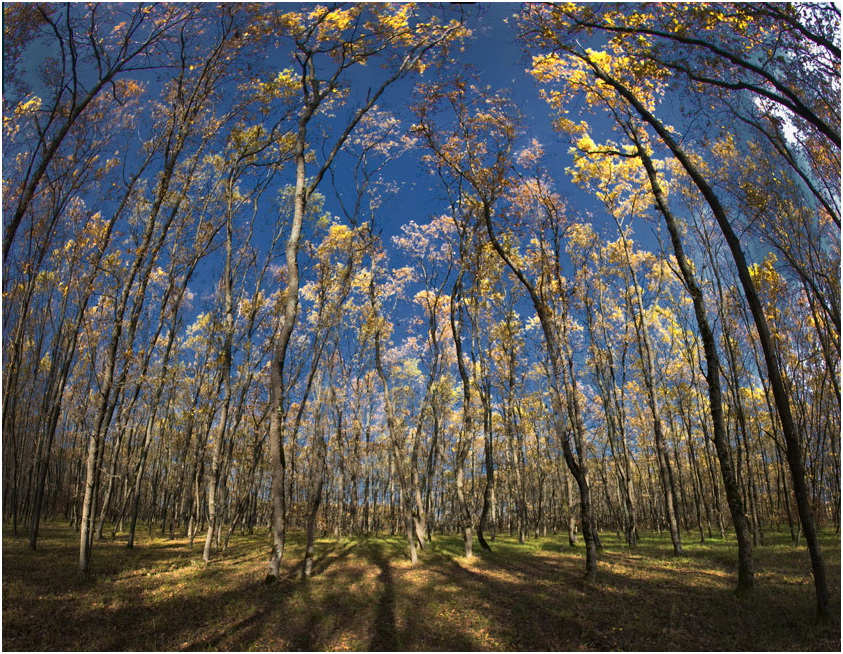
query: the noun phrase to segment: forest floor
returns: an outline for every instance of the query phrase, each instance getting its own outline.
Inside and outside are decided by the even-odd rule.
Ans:
[[[267,535],[235,536],[227,551],[203,566],[199,541],[191,552],[186,541],[141,537],[132,551],[125,548],[125,540],[98,542],[94,546],[91,579],[77,582],[78,536],[68,528],[48,524],[42,531],[38,552],[29,551],[27,537],[3,533],[2,576],[2,646],[4,650],[228,651],[337,650],[401,651],[436,650],[570,651],[579,650],[780,650],[840,651],[840,535],[823,534],[834,618],[832,624],[818,628],[813,619],[815,599],[808,555],[804,547],[794,548],[785,533],[766,533],[766,545],[755,548],[757,590],[752,600],[739,599],[734,595],[736,550],[735,540],[695,543],[687,533],[684,556],[673,557],[668,535],[647,534],[634,550],[605,533],[598,582],[590,585],[583,582],[583,548],[560,547],[566,536],[542,537],[519,546],[517,539],[498,536],[491,553],[464,559],[460,537],[436,535],[413,568],[399,536],[318,541],[314,576],[308,580],[298,578],[304,542],[295,534],[290,535],[280,584],[264,585],[268,547]]]

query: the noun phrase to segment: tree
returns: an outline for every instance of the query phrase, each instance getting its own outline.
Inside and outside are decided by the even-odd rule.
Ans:
[[[273,17],[283,32],[291,34],[298,71],[289,75],[288,84],[292,87],[298,78],[301,102],[293,144],[293,160],[296,172],[292,221],[286,247],[287,272],[284,309],[272,363],[270,387],[274,409],[271,415],[270,436],[270,452],[273,474],[273,543],[267,580],[277,579],[284,546],[284,466],[281,408],[283,404],[283,379],[287,350],[297,317],[299,288],[298,254],[304,215],[311,198],[355,127],[389,87],[415,70],[427,65],[428,53],[460,37],[463,29],[457,21],[442,24],[432,16],[426,23],[408,4],[402,7],[360,4],[347,8],[318,6],[308,13],[288,13]],[[307,179],[308,128],[319,110],[323,111],[341,99],[348,73],[371,60],[383,60],[390,66],[383,79],[369,90],[366,99],[349,112],[349,116],[312,178]]]
[[[131,352],[155,262],[179,213],[179,207],[186,199],[192,178],[196,174],[198,159],[187,160],[183,168],[178,166],[188,144],[188,137],[200,129],[200,118],[209,111],[208,103],[217,85],[223,80],[228,41],[234,37],[234,22],[228,19],[217,41],[212,42],[203,65],[194,75],[189,63],[186,39],[181,42],[185,50],[179,67],[164,96],[171,109],[156,128],[156,136],[164,152],[161,174],[150,201],[136,205],[141,229],[136,247],[128,258],[129,271],[118,288],[115,304],[113,332],[106,349],[101,377],[97,380],[100,388],[95,421],[89,439],[86,465],[85,490],[81,517],[79,575],[86,576],[89,570],[97,490],[104,437],[110,425],[129,372],[130,357],[124,357],[118,366],[119,351]],[[131,195],[123,200],[124,208]],[[150,147],[150,156],[157,150]]]
[[[372,265],[365,278],[368,283],[370,309],[364,333],[372,338],[375,368],[383,389],[383,401],[392,462],[394,466],[400,489],[401,507],[411,563],[415,565],[418,561],[417,546],[417,536],[414,514],[413,494],[406,459],[406,428],[399,416],[394,399],[384,348],[392,327],[388,320],[383,315],[380,298],[388,297],[401,289],[406,279],[406,270],[390,283],[376,286],[379,260],[384,259],[381,255],[372,258]]]
[[[805,492],[799,437],[795,427],[780,369],[773,354],[771,336],[749,269],[744,252],[724,205],[707,179],[703,165],[686,147],[680,144],[665,124],[655,114],[656,98],[671,81],[671,65],[659,59],[651,59],[641,66],[631,65],[630,48],[623,47],[623,55],[619,57],[619,48],[632,38],[615,39],[611,42],[613,54],[582,49],[562,35],[567,31],[575,34],[580,28],[591,29],[598,26],[572,19],[563,11],[541,10],[527,17],[527,24],[537,28],[532,33],[539,42],[549,46],[553,53],[536,62],[538,74],[550,80],[562,70],[564,57],[585,77],[595,81],[595,96],[599,96],[604,89],[618,106],[625,106],[629,112],[655,133],[693,183],[713,214],[729,248],[764,351],[767,370],[788,447],[788,456],[801,517],[806,527],[813,564],[818,603],[818,617],[826,617],[828,609],[824,565],[815,534],[811,512]],[[690,44],[698,45],[761,77],[776,89],[775,94],[760,85],[748,85],[754,92],[778,102],[809,122],[834,142],[834,136],[817,114],[807,111],[804,101],[786,90],[771,73],[757,70],[748,62],[729,55],[713,41],[707,42],[694,39]],[[627,127],[627,138],[633,140],[637,155],[645,161],[647,157],[643,137],[635,133],[635,128]],[[621,30],[626,35],[640,33],[646,43],[650,34],[661,38],[662,34],[636,24],[635,29]],[[564,94],[555,92],[550,101],[562,105]],[[647,174],[653,184],[655,169]],[[640,17],[644,25],[649,18],[642,13]],[[708,77],[696,81],[710,82]]]
[[[29,43],[43,39],[58,51],[59,66],[52,66],[48,75],[48,90],[53,94],[46,102],[34,94],[18,105],[18,113],[31,115],[35,121],[34,141],[23,147],[7,144],[8,152],[16,151],[28,162],[22,169],[23,176],[15,191],[5,196],[15,205],[4,205],[4,213],[11,216],[4,235],[3,258],[5,264],[19,227],[43,183],[49,168],[73,129],[106,88],[118,89],[117,81],[125,74],[145,69],[144,57],[152,56],[178,33],[197,12],[197,8],[188,6],[152,7],[114,7],[100,6],[83,10],[69,5],[62,8],[22,5],[4,9],[4,30],[12,44],[14,54],[21,58]],[[30,91],[15,73],[19,68],[19,59],[14,57],[3,75],[20,97]]]
[[[629,340],[629,322],[619,293],[610,291],[611,267],[607,259],[609,247],[601,247],[599,238],[589,223],[574,226],[569,245],[569,255],[577,269],[577,285],[583,289],[582,302],[585,313],[586,328],[589,334],[591,365],[601,401],[609,449],[615,466],[626,540],[633,547],[638,540],[636,515],[625,402],[627,370],[626,363]],[[617,337],[622,331],[623,337]]]
[[[446,532],[459,531],[465,556],[486,555],[506,533],[523,541],[552,532],[583,548],[587,579],[597,575],[601,536],[635,545],[640,530],[656,530],[677,553],[686,539],[737,536],[737,592],[753,590],[753,550],[785,525],[796,545],[805,533],[812,553],[820,618],[823,614],[822,560],[810,525],[839,527],[840,417],[839,139],[837,11],[823,5],[525,5],[518,26],[549,114],[570,151],[542,144],[542,110],[522,115],[513,99],[452,59],[476,19],[457,7],[363,3],[288,8],[253,5],[162,7],[5,7],[4,228],[3,512],[12,532],[27,531],[33,549],[46,521],[65,520],[80,531],[79,576],[92,572],[94,541],[112,539],[136,548],[145,530],[192,547],[201,533],[205,563],[224,558],[236,535],[270,527],[269,582],[280,578],[286,532],[301,532],[305,553],[294,569],[305,577],[320,573],[319,537],[399,533],[414,563]]]
[[[597,545],[586,465],[585,430],[582,422],[576,376],[573,372],[573,353],[568,331],[565,292],[560,285],[558,258],[566,218],[558,199],[535,183],[527,182],[516,188],[510,224],[526,216],[533,217],[534,230],[555,240],[547,250],[544,246],[548,241],[539,239],[533,259],[536,271],[534,281],[527,277],[526,267],[514,249],[517,239],[510,231],[502,239],[496,232],[494,218],[497,213],[507,214],[497,206],[504,200],[513,163],[513,150],[518,132],[514,109],[503,97],[484,94],[460,78],[450,87],[435,87],[424,90],[428,101],[415,109],[420,120],[419,131],[431,152],[429,158],[453,179],[461,180],[470,194],[472,218],[481,224],[493,249],[527,291],[541,326],[547,352],[556,437],[563,447],[566,462],[578,484],[581,502],[581,518],[586,548],[586,573],[591,579],[597,575]],[[455,126],[451,134],[441,134],[435,117],[439,105],[448,111]],[[574,436],[576,451],[571,446],[571,431]]]

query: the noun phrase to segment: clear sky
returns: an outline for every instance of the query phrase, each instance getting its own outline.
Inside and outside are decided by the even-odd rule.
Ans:
[[[493,90],[508,93],[524,113],[528,131],[525,141],[533,137],[547,145],[556,142],[555,146],[548,148],[550,154],[566,153],[568,145],[562,143],[552,130],[548,106],[539,96],[538,89],[527,71],[529,62],[516,38],[517,29],[515,15],[519,9],[519,3],[496,2],[471,4],[466,7],[473,36],[458,61],[474,68],[482,84],[489,85]],[[378,217],[378,225],[386,241],[410,220],[423,224],[448,209],[437,179],[429,174],[420,160],[421,152],[414,150],[395,163],[385,173],[403,183],[402,192],[390,201]],[[411,122],[412,117],[407,109],[410,85],[396,85],[380,105]],[[332,211],[333,201],[328,197],[327,208]],[[326,187],[324,193],[330,197],[330,190]],[[399,256],[395,265],[401,265]]]
[[[528,72],[530,61],[517,38],[517,15],[520,3],[495,2],[466,5],[467,23],[474,33],[458,60],[474,69],[481,84],[488,85],[492,91],[507,93],[520,108],[524,116],[526,130],[524,144],[535,138],[545,146],[546,161],[560,193],[569,199],[569,206],[584,218],[587,210],[594,216],[595,227],[611,238],[616,237],[616,228],[593,197],[570,183],[565,168],[572,164],[568,145],[551,128],[551,109],[540,96],[538,87]],[[384,176],[399,185],[401,190],[387,201],[377,214],[376,226],[390,255],[390,264],[394,269],[410,264],[390,241],[410,220],[423,225],[449,209],[440,182],[421,161],[422,151],[417,149],[390,164],[383,172]],[[335,193],[343,194],[346,205],[353,202],[354,188],[350,178],[351,158],[342,156],[337,159],[333,174],[326,177],[318,191],[325,196],[325,210],[336,216],[344,215]],[[394,84],[379,101],[379,107],[396,115],[408,126],[414,121],[410,106],[416,77]],[[382,72],[374,65],[354,71],[350,76],[352,107],[361,101],[368,89],[382,82]],[[277,222],[277,209],[271,201],[263,204],[255,235],[255,243],[268,242]],[[219,263],[210,257],[193,285],[200,294],[207,294],[216,280]],[[272,186],[271,194],[293,182],[293,169],[287,168],[280,172]],[[639,226],[638,239],[655,242],[649,235],[650,226]],[[279,52],[278,67],[290,65],[285,55]],[[432,72],[422,77],[422,81],[432,81]]]

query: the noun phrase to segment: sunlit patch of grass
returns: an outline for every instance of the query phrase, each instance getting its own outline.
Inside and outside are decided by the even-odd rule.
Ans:
[[[785,534],[768,533],[765,546],[755,548],[758,587],[752,600],[734,597],[736,547],[734,541],[687,542],[682,556],[674,556],[667,534],[643,533],[640,547],[630,548],[610,535],[604,538],[596,584],[583,582],[584,547],[568,548],[565,535],[529,539],[523,544],[503,533],[490,543],[494,550],[466,559],[460,536],[436,535],[420,554],[420,564],[411,566],[402,536],[317,540],[313,578],[300,580],[303,537],[290,533],[279,584],[264,586],[268,548],[267,533],[233,537],[226,553],[215,553],[210,565],[202,564],[199,543],[191,551],[185,539],[140,538],[134,550],[126,550],[124,540],[96,543],[91,580],[76,581],[77,534],[49,524],[37,552],[28,551],[26,539],[4,536],[3,645],[6,650],[323,650],[536,650],[565,651],[585,649],[839,650],[839,622],[821,629],[812,625],[814,599],[809,560],[803,547],[793,547]],[[823,534],[832,592],[838,617],[840,541],[834,534]]]

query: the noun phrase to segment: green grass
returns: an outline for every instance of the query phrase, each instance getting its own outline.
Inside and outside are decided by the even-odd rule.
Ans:
[[[521,544],[508,537],[498,537],[491,552],[465,560],[459,536],[436,536],[413,568],[406,559],[404,542],[397,536],[321,541],[317,543],[316,575],[306,582],[297,577],[304,543],[298,534],[291,534],[279,584],[264,586],[268,548],[267,535],[233,538],[228,551],[204,567],[199,546],[190,551],[185,540],[143,539],[130,551],[122,540],[95,544],[91,580],[76,581],[77,535],[64,527],[46,526],[37,552],[29,551],[26,537],[3,536],[3,649],[14,650],[374,650],[519,650],[790,650],[840,651],[840,538],[831,533],[822,535],[835,617],[831,625],[819,627],[813,621],[815,599],[807,551],[791,546],[785,534],[767,533],[766,546],[755,548],[757,591],[750,600],[734,596],[736,548],[734,541],[687,542],[683,556],[674,558],[668,537],[645,533],[639,546],[631,549],[605,534],[597,583],[583,582],[583,549],[563,547],[566,536],[544,537]]]

